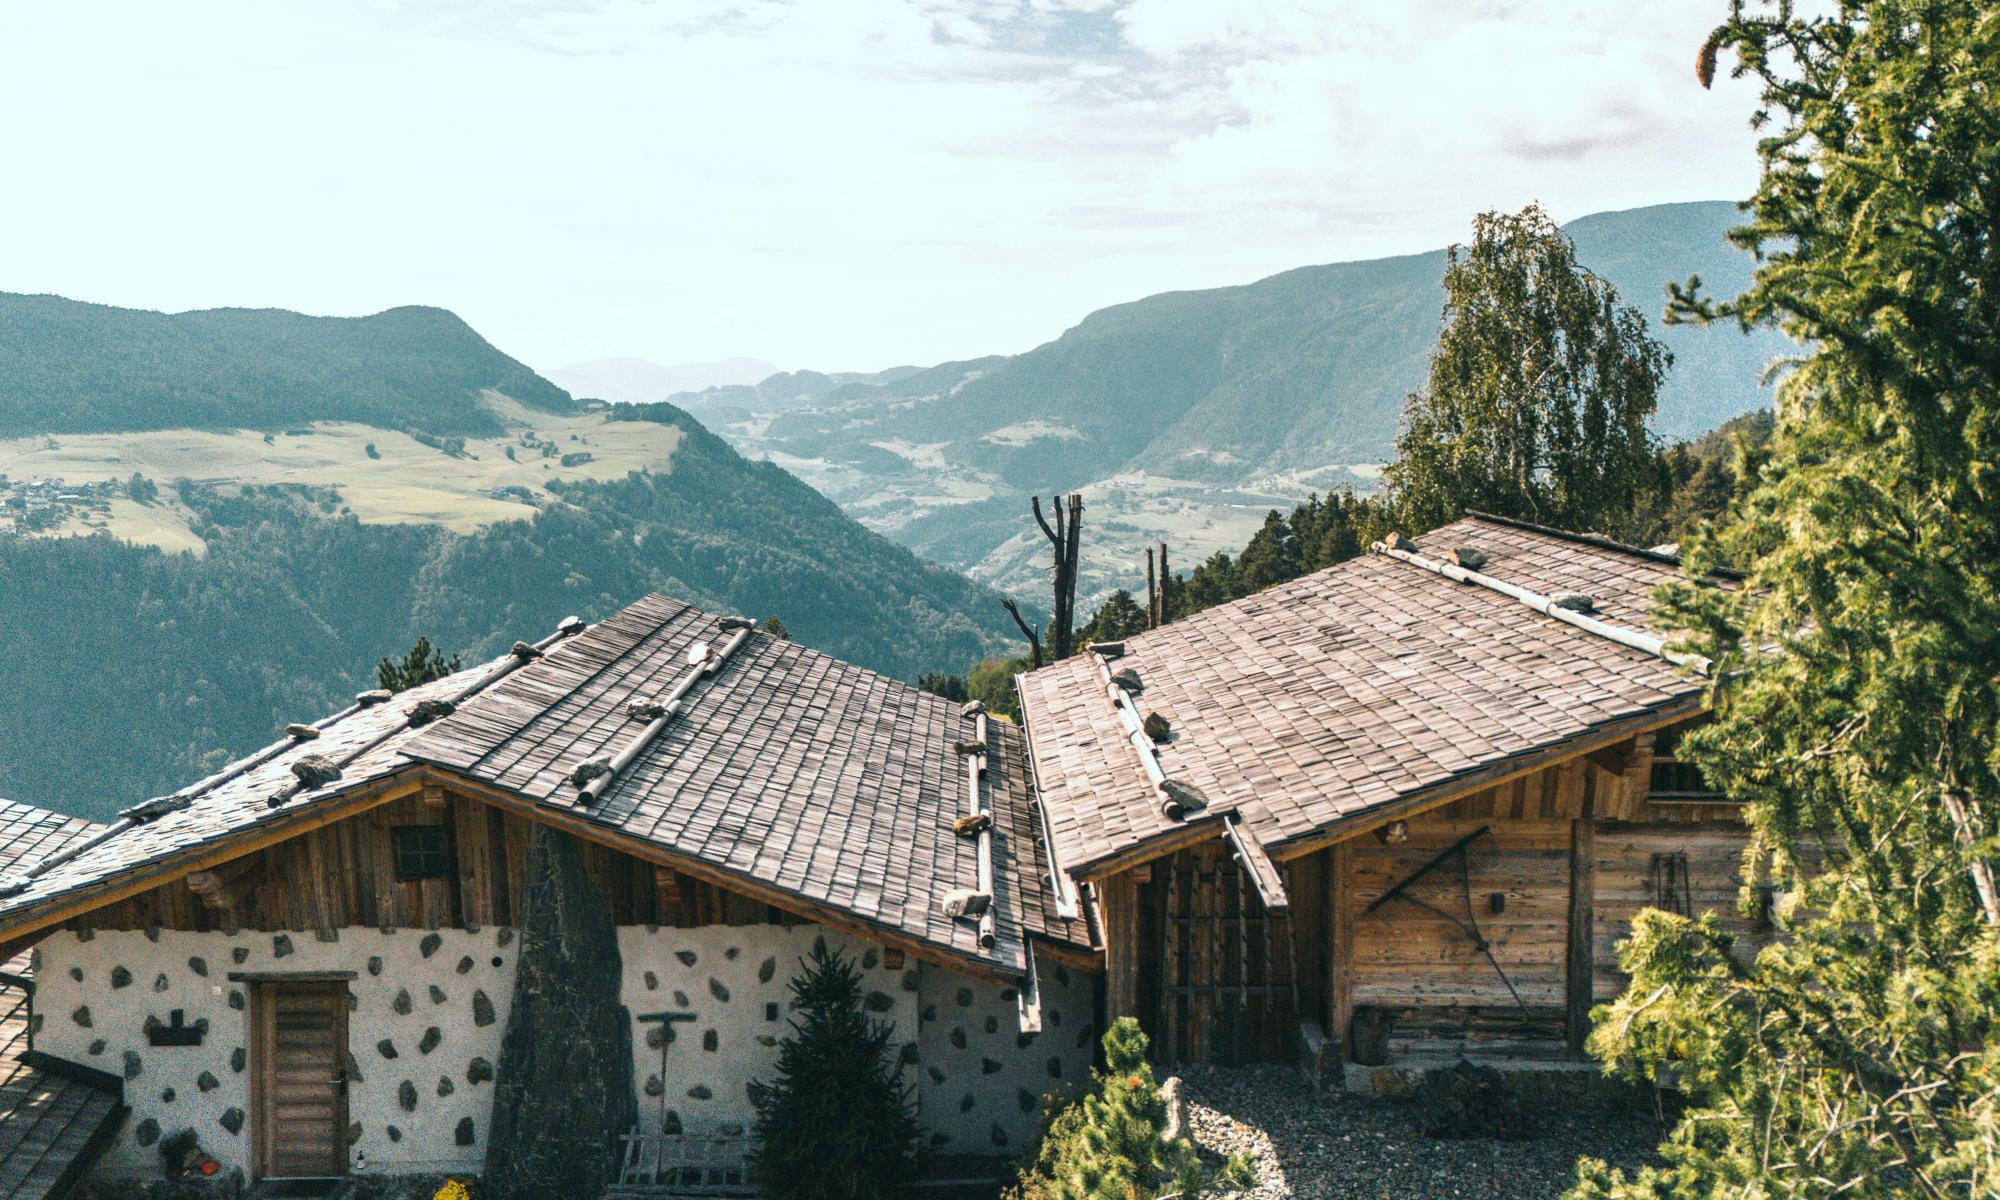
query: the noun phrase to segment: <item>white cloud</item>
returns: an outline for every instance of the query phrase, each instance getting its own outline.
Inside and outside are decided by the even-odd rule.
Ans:
[[[503,347],[540,364],[620,354],[692,360],[745,352],[795,365],[862,367],[1020,348],[1053,335],[1092,308],[1168,288],[1234,283],[1305,262],[1422,249],[1463,234],[1478,209],[1542,199],[1560,216],[1657,201],[1743,194],[1752,178],[1745,94],[1693,85],[1692,51],[1722,7],[1475,0],[1416,5],[1202,0],[610,0],[174,6],[12,6],[0,14],[0,154],[12,169],[0,210],[9,241],[0,286],[159,307],[262,303],[344,313],[421,300],[454,306]]]

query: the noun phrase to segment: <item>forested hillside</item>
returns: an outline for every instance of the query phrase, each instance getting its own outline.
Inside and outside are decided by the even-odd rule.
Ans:
[[[551,485],[557,498],[531,520],[500,522],[463,536],[428,524],[363,524],[341,510],[337,488],[180,486],[174,499],[194,510],[207,556],[171,555],[107,538],[0,539],[0,672],[15,699],[0,722],[0,795],[94,817],[178,785],[274,736],[286,722],[320,716],[372,681],[377,659],[406,650],[419,634],[472,659],[549,632],[565,614],[600,618],[648,591],[659,590],[722,611],[781,618],[801,642],[906,678],[930,663],[972,660],[999,647],[1006,620],[991,593],[859,527],[825,499],[775,466],[749,463],[683,413],[660,405],[644,415],[683,428],[669,471]]]
[[[221,309],[168,314],[84,303],[55,296],[0,294],[0,437],[195,427],[273,430],[315,421],[349,421],[446,437],[499,433],[501,427],[479,398],[489,388],[542,412],[570,412],[572,397],[488,343],[452,312],[411,305],[360,318],[315,317],[281,310]]]
[[[1445,255],[1442,250],[1401,257],[1304,267],[1239,287],[1162,294],[1092,313],[1057,339],[1028,352],[843,383],[804,395],[783,376],[762,387],[680,399],[749,454],[769,453],[842,502],[861,520],[934,558],[1011,588],[1035,587],[1035,540],[1020,536],[1027,493],[1081,489],[1107,533],[1130,529],[1129,547],[1162,538],[1198,555],[1242,544],[1264,508],[1334,486],[1369,487],[1373,465],[1388,460],[1405,396],[1422,382],[1438,329]],[[1747,285],[1752,262],[1722,236],[1739,219],[1734,205],[1718,202],[1668,205],[1584,217],[1565,226],[1582,264],[1605,277],[1646,316],[1676,359],[1661,393],[1655,428],[1668,439],[1693,435],[1770,402],[1758,379],[1762,364],[1791,345],[1776,332],[1660,325],[1666,284],[1698,273],[1721,295]]]

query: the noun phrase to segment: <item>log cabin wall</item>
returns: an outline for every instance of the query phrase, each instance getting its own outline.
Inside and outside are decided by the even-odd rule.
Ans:
[[[471,798],[444,792],[393,800],[354,817],[310,831],[196,877],[177,879],[74,919],[64,927],[76,930],[295,931],[364,927],[435,929],[513,925],[526,857],[530,820]],[[581,846],[586,864],[616,924],[683,927],[795,923],[799,919],[713,885],[587,841]],[[396,842],[407,830],[435,830],[444,848],[444,873],[437,878],[399,879]],[[196,892],[194,883],[210,884],[207,895]]]

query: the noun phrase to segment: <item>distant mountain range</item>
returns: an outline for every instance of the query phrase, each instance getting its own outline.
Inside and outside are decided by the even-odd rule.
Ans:
[[[575,409],[571,395],[492,346],[453,313],[433,307],[402,307],[359,318],[321,317],[271,309],[218,309],[169,314],[86,303],[55,296],[0,293],[0,435],[124,432],[187,427],[273,430],[314,421],[347,421],[441,436],[496,434],[504,427],[480,400],[486,390],[501,392],[531,408],[559,414]]]
[[[579,398],[595,398],[613,402],[642,403],[658,401],[675,394],[743,384],[751,384],[776,374],[779,368],[760,359],[737,357],[714,361],[668,365],[637,358],[612,358],[571,364],[545,372],[549,379]]]
[[[1099,585],[1132,571],[1141,543],[1165,538],[1184,556],[1239,546],[1267,507],[1328,486],[1370,486],[1376,465],[1390,457],[1404,396],[1423,382],[1439,323],[1444,252],[1300,268],[1240,287],[1162,294],[1092,313],[1060,337],[1025,353],[854,377],[800,372],[673,398],[748,454],[770,458],[799,474],[871,526],[932,557],[1007,588],[1040,588],[1040,547],[1024,512],[1028,493],[1081,489],[1089,509],[1087,571]],[[1762,364],[1791,345],[1780,333],[1660,325],[1666,282],[1698,274],[1720,295],[1747,286],[1753,263],[1722,237],[1739,216],[1729,202],[1666,205],[1583,217],[1566,226],[1582,261],[1645,313],[1676,357],[1655,425],[1663,437],[1689,437],[1769,402],[1757,381]]]

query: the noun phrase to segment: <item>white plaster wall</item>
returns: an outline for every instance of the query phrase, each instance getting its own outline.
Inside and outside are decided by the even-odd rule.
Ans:
[[[1043,1096],[1070,1085],[1087,1085],[1095,1047],[1093,976],[1043,961],[1038,969],[1043,1015],[1041,1033],[1021,1033],[1015,991],[926,964],[920,971],[920,1116],[938,1150],[948,1153],[1017,1155],[1034,1133]]]
[[[229,972],[351,970],[349,1120],[359,1131],[350,1148],[355,1168],[384,1173],[477,1170],[483,1161],[493,1085],[470,1078],[474,1057],[495,1065],[513,991],[513,931],[348,929],[324,943],[312,933],[265,933],[103,932],[86,941],[62,932],[43,942],[35,1003],[41,1027],[35,1044],[47,1053],[126,1077],[125,1099],[133,1111],[101,1164],[105,1174],[151,1175],[161,1169],[155,1146],[140,1144],[191,1127],[207,1152],[225,1165],[250,1169],[247,1074],[248,984],[228,981]],[[143,1032],[148,1014],[165,1022],[178,1007],[189,1024],[207,1018],[209,1033],[198,1047],[152,1047]],[[489,1024],[475,1020],[475,996],[482,993],[493,1008]],[[472,1121],[473,1144],[458,1145],[459,1124]],[[438,1043],[426,1054],[420,1048],[429,1029],[438,1029]],[[244,1119],[234,1134],[222,1122],[233,1112]],[[130,984],[114,988],[114,970],[130,972]],[[403,1108],[405,1080],[414,1092],[414,1109]],[[398,1013],[397,996],[407,990],[410,1012]],[[78,1010],[87,1006],[89,1027],[78,1023]],[[394,1047],[395,1059],[384,1057],[382,1042]]]
[[[133,1111],[101,1165],[103,1175],[157,1173],[157,1138],[193,1127],[207,1152],[229,1167],[250,1168],[247,1075],[248,985],[227,980],[229,972],[351,970],[349,1099],[354,1169],[371,1173],[476,1172],[483,1164],[493,1091],[490,1078],[474,1078],[473,1059],[496,1068],[512,994],[516,941],[510,929],[420,931],[348,928],[326,943],[311,933],[58,933],[43,943],[36,995],[39,1050],[126,1077],[126,1099]],[[725,1133],[754,1124],[747,1084],[773,1077],[779,1040],[790,1030],[790,981],[822,935],[861,969],[871,1012],[891,1023],[934,1145],[947,1152],[1017,1154],[1033,1132],[1040,1097],[1059,1086],[1087,1081],[1094,1046],[1092,977],[1043,963],[1044,1032],[1021,1035],[1013,990],[910,959],[892,971],[881,947],[818,926],[621,927],[618,931],[642,1122],[651,1125],[671,1111],[687,1133]],[[143,1028],[149,1014],[164,1022],[174,1007],[210,1027],[201,1047],[150,1047]],[[660,1011],[691,1011],[695,1021],[675,1024],[663,1071],[656,1025],[638,1017]],[[420,1048],[432,1027],[439,1038],[428,1054]],[[233,1113],[245,1119],[234,1134],[223,1123]],[[461,1123],[470,1119],[471,1143],[460,1145]],[[114,988],[113,971],[122,967],[131,980]],[[414,1109],[403,1107],[405,1081],[414,1094]]]

